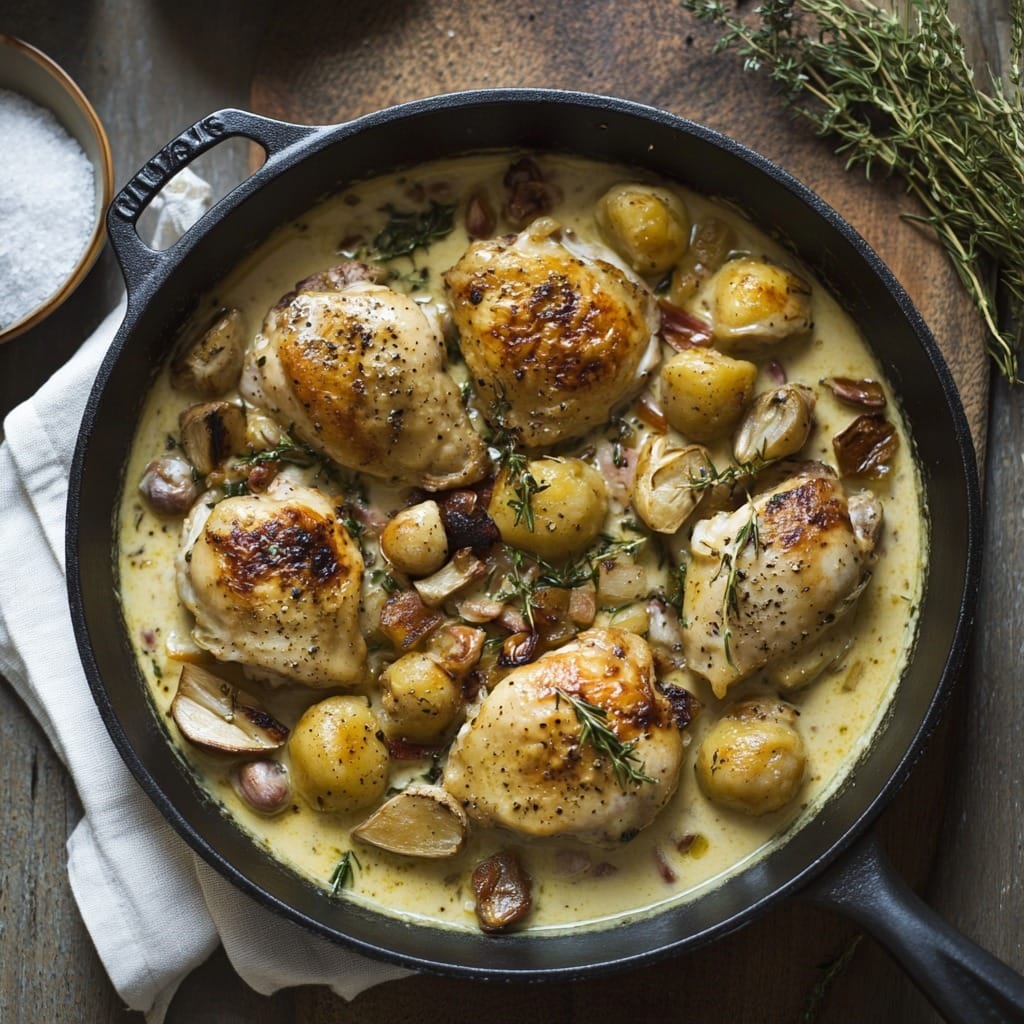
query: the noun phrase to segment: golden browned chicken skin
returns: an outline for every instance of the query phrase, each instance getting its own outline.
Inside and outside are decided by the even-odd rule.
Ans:
[[[667,699],[655,686],[652,655],[645,640],[623,629],[594,629],[583,632],[573,641],[530,664],[513,670],[489,692],[475,718],[460,731],[450,753],[442,783],[480,825],[500,825],[531,836],[567,835],[594,844],[615,845],[649,824],[676,789],[684,742]],[[635,741],[633,764],[648,779],[641,782],[617,777],[612,760],[582,737],[580,720],[566,694],[605,711],[607,725],[624,745]]]
[[[195,617],[194,642],[220,660],[240,663],[274,680],[290,680],[314,687],[344,686],[362,681],[366,666],[366,647],[358,622],[363,559],[330,500],[314,488],[277,488],[279,496],[253,495],[223,499],[210,510],[203,497],[186,521],[177,564],[179,595]]]
[[[882,515],[880,502],[868,493],[848,497],[833,471],[820,463],[807,463],[799,473],[732,512],[722,512],[698,523],[693,531],[683,599],[683,648],[689,667],[706,678],[719,698],[729,686],[784,655],[797,653],[820,637],[852,607],[869,578]]]
[[[247,398],[270,411],[283,426],[340,465],[383,479],[435,491],[463,485],[482,479],[488,466],[485,446],[472,427],[455,384],[445,368],[445,344],[438,328],[412,299],[374,282],[311,279],[303,284],[324,290],[299,290],[270,311],[247,356],[242,388]]]
[[[643,376],[641,368],[659,324],[656,303],[644,285],[613,262],[616,258],[604,249],[571,244],[555,222],[545,217],[516,236],[474,243],[444,278],[465,361],[485,402],[484,414],[492,423],[515,429],[523,446],[534,448],[548,446],[564,438],[578,436],[608,419],[609,411],[639,388]]]

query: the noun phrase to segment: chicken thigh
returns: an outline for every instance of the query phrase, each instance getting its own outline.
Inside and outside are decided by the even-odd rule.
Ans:
[[[383,479],[433,491],[469,484],[483,477],[488,467],[485,445],[470,423],[456,385],[445,368],[445,345],[439,330],[414,300],[382,285],[367,281],[346,282],[344,276],[319,275],[306,281],[270,311],[246,358],[242,389],[247,398],[271,412],[290,432],[340,465]]]
[[[649,824],[676,789],[684,742],[667,698],[655,687],[651,652],[644,639],[620,629],[591,629],[580,634],[574,641],[505,676],[485,698],[476,717],[461,729],[451,750],[442,783],[477,824],[503,826],[531,836],[565,835],[600,845],[616,845]],[[584,732],[576,701],[585,702],[613,735],[636,774],[629,778]]]
[[[734,511],[719,513],[698,523],[693,530],[683,598],[683,648],[689,667],[707,679],[717,697],[723,697],[728,687],[777,659],[802,652],[851,609],[869,579],[882,517],[881,504],[868,492],[847,497],[831,468],[811,462],[793,476]]]
[[[484,415],[495,425],[513,429],[526,448],[546,447],[564,438],[578,436],[608,419],[609,411],[641,387],[646,356],[656,360],[659,313],[654,297],[640,281],[622,269],[609,251],[572,242],[553,219],[539,219],[517,237],[475,242],[444,277],[463,355],[485,404]]]
[[[182,601],[196,619],[192,634],[196,644],[222,661],[238,662],[271,681],[289,680],[318,688],[350,685],[362,681],[366,666],[366,646],[358,624],[363,565],[362,555],[341,521],[332,501],[312,487],[290,487],[281,496],[251,495],[223,499],[210,509],[203,497],[185,522],[177,564],[178,589]]]

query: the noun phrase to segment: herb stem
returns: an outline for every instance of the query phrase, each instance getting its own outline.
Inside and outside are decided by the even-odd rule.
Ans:
[[[624,743],[607,723],[608,713],[605,709],[572,695],[560,688],[555,688],[556,701],[566,700],[573,709],[581,728],[580,741],[591,746],[596,751],[609,757],[618,783],[622,787],[628,782],[638,785],[643,782],[656,783],[656,779],[646,774],[635,750],[637,739]]]

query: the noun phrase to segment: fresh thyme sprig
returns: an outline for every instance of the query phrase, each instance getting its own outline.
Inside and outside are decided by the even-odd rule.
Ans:
[[[764,457],[763,450],[744,462],[734,462],[720,470],[716,467],[709,454],[705,453],[705,464],[698,476],[691,476],[686,483],[679,485],[684,489],[691,490],[701,493],[715,486],[732,483],[740,479],[754,476],[773,461]]]
[[[489,454],[499,472],[504,472],[506,481],[512,488],[515,497],[509,499],[508,504],[515,514],[514,525],[524,522],[530,533],[535,531],[535,518],[532,502],[533,496],[547,489],[549,485],[539,483],[528,467],[529,462],[525,454],[517,450],[519,432],[506,424],[508,404],[502,394],[492,407],[491,417],[498,425],[489,442]]]
[[[355,867],[363,868],[354,850],[348,850],[342,854],[329,879],[331,897],[337,897],[340,891],[353,882]]]
[[[720,614],[722,623],[724,651],[729,665],[735,667],[730,644],[732,633],[729,621],[731,616],[738,614],[739,606],[738,583],[740,579],[740,570],[738,566],[738,558],[747,547],[752,544],[755,556],[759,552],[760,542],[758,520],[756,508],[748,498],[749,515],[730,543],[721,553],[719,566],[712,581],[717,580],[724,572],[726,577]]]
[[[524,566],[528,556],[522,550],[506,545],[505,550],[510,562],[510,570],[504,578],[502,591],[494,596],[495,601],[503,602],[513,597],[521,598],[523,607],[523,613],[532,631],[535,626],[533,606],[534,572],[528,567],[524,573]]]
[[[1024,96],[1021,77],[1021,53],[1024,40],[1024,0],[1010,0],[1011,38],[1007,86],[994,78],[987,93],[977,88],[958,28],[949,18],[947,0],[907,0],[904,12],[885,11],[868,0],[763,0],[750,22],[731,15],[720,0],[680,0],[686,9],[725,28],[715,51],[736,48],[748,70],[763,69],[784,88],[796,111],[810,120],[821,135],[835,136],[848,167],[861,163],[869,177],[875,169],[898,173],[924,207],[925,217],[907,216],[928,223],[935,231],[959,277],[984,319],[991,355],[1008,381],[1019,383],[1018,351],[1024,326]],[[1011,328],[1000,327],[999,296],[1005,297]],[[987,256],[995,265],[996,281],[990,280],[982,259]]]
[[[637,739],[624,743],[607,724],[608,713],[605,709],[570,694],[561,688],[556,688],[556,701],[566,700],[573,709],[581,728],[580,738],[582,743],[588,744],[599,753],[609,757],[617,780],[622,787],[628,782],[638,785],[643,782],[656,783],[656,779],[646,774],[635,750]]]

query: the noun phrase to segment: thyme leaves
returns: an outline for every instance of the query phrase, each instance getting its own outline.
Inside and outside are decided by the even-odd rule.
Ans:
[[[949,17],[947,0],[911,0],[890,12],[866,0],[853,6],[842,0],[763,0],[750,22],[730,14],[721,0],[681,0],[688,11],[723,28],[715,52],[735,48],[749,71],[763,70],[783,88],[794,111],[808,119],[821,136],[833,136],[848,168],[860,164],[869,177],[877,169],[899,174],[926,211],[923,216],[905,215],[931,226],[982,318],[989,337],[989,350],[1000,371],[1012,383],[1019,383],[1019,350],[1024,328],[1024,93],[1020,69],[1024,42],[1024,0],[1012,0],[1008,84],[992,78],[986,91],[978,87],[958,28]],[[1000,298],[1007,300],[1009,328],[1001,326]],[[995,280],[987,273],[986,258],[996,265]]]
[[[722,625],[724,650],[728,664],[735,669],[735,663],[731,649],[732,630],[729,624],[730,618],[739,614],[739,597],[738,586],[744,575],[738,564],[739,557],[748,546],[752,545],[755,557],[760,548],[759,526],[756,508],[748,498],[748,516],[729,543],[721,553],[719,566],[712,583],[725,573],[725,583],[720,614]]]

